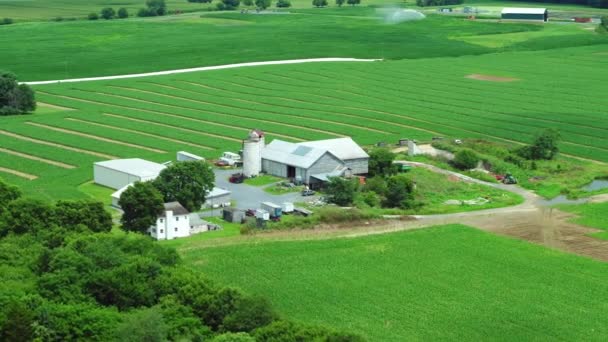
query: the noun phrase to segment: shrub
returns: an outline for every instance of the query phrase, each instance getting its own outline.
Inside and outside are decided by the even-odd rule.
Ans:
[[[291,7],[291,4],[289,0],[278,0],[276,4],[276,7],[281,8],[287,8]]]
[[[117,13],[118,18],[122,19],[130,17],[127,9],[123,7],[119,9]]]
[[[378,216],[374,214],[366,212],[356,208],[345,209],[334,207],[326,207],[321,209],[317,212],[319,219],[320,223],[331,223],[352,222],[375,218]]]
[[[9,18],[4,18],[0,21],[0,25],[9,25],[13,23],[13,19]]]
[[[108,20],[112,19],[114,18],[116,14],[113,8],[108,7],[101,10],[101,18]]]
[[[217,6],[218,10],[233,10],[237,8],[240,4],[240,0],[221,0],[221,2],[217,4]]]
[[[361,3],[359,2],[362,0],[347,0],[347,2],[349,5],[354,6]]]
[[[263,10],[271,6],[271,0],[255,0],[255,4],[257,7],[258,8]]]
[[[328,199],[328,202],[336,204],[342,206],[346,206],[351,205],[353,201],[358,188],[358,183],[356,179],[347,179],[339,177],[331,177],[327,185],[326,191]]]
[[[338,7],[340,7],[344,4],[345,0],[336,0],[335,2]]]
[[[560,133],[554,129],[547,129],[537,134],[532,144],[521,148],[517,150],[517,154],[523,158],[530,160],[552,160],[557,154],[559,152],[558,143],[561,138]]]
[[[64,18],[60,16],[56,17],[53,19],[53,21],[60,22],[64,20]]]
[[[313,6],[318,8],[327,6],[328,4],[327,0],[313,0],[312,2]]]
[[[389,178],[387,184],[387,190],[385,196],[384,206],[392,208],[398,207],[404,209],[408,209],[413,207],[414,199],[413,193],[414,191],[413,181],[403,174],[399,174]]]
[[[87,20],[98,20],[99,18],[98,14],[96,13],[90,13],[87,18],[89,19]]]
[[[473,151],[469,149],[462,149],[456,153],[453,162],[454,166],[462,170],[472,169],[476,167],[479,160],[479,156]]]

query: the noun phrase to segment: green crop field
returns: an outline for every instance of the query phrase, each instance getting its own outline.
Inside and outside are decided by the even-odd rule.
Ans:
[[[38,101],[73,110],[44,107],[43,113],[30,116],[4,118],[0,133],[4,147],[10,150],[61,162],[77,168],[68,168],[1,152],[0,166],[35,175],[39,179],[18,181],[23,187],[39,195],[51,197],[80,197],[76,186],[92,178],[92,161],[111,158],[140,157],[158,161],[173,160],[177,150],[185,150],[215,159],[225,150],[239,151],[241,140],[251,128],[264,129],[269,137],[293,141],[351,136],[365,146],[381,141],[395,142],[400,138],[427,140],[436,135],[529,142],[535,133],[547,127],[559,128],[563,137],[562,152],[608,163],[608,121],[603,110],[608,104],[603,83],[608,75],[606,56],[608,45],[596,45],[588,47],[461,57],[362,63],[324,63],[255,67],[126,80],[36,86]],[[518,80],[510,82],[496,82],[466,78],[472,74],[507,76]]]
[[[463,226],[446,226],[414,231],[364,237],[314,241],[255,242],[224,247],[186,248],[181,251],[186,262],[226,284],[234,284],[251,293],[267,296],[283,315],[302,321],[356,331],[368,337],[370,341],[435,340],[602,340],[608,333],[605,314],[608,305],[597,296],[606,291],[608,265],[580,257],[565,254],[521,241],[500,237]]]
[[[0,26],[0,64],[2,68],[16,73],[22,81],[47,80],[136,73],[245,62],[323,57],[343,57],[401,59],[475,55],[506,51],[537,50],[608,43],[608,38],[596,34],[584,25],[558,25],[502,24],[433,15],[422,21],[389,25],[376,16],[374,8],[356,8],[326,9],[322,11],[306,10],[284,15],[248,15],[236,13],[173,16],[148,19],[116,20],[109,21],[39,22]]]

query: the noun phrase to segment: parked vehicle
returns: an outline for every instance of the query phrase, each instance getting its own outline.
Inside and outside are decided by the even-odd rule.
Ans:
[[[229,166],[228,162],[227,162],[223,160],[219,160],[215,162],[215,165],[221,167]]]
[[[242,173],[235,173],[230,176],[229,181],[231,183],[239,184],[244,182],[245,177],[244,176]]]
[[[224,152],[220,160],[226,162],[228,166],[233,166],[236,164],[241,163],[241,156],[238,154],[230,152]]]
[[[255,216],[256,212],[256,209],[248,209],[245,211],[245,215],[251,217]]]
[[[308,189],[304,190],[301,193],[302,196],[311,196],[315,194],[315,191]]]
[[[262,202],[261,205],[261,209],[262,209],[268,212],[271,218],[280,217],[282,214],[282,208],[281,206],[271,202]]]

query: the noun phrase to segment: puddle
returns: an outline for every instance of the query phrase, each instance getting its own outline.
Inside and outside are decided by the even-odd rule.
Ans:
[[[587,191],[594,191],[608,188],[608,179],[597,179],[581,188],[582,190]]]

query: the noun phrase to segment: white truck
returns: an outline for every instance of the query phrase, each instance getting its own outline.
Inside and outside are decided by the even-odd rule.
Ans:
[[[223,152],[222,156],[220,160],[225,162],[230,166],[234,166],[243,162],[240,155],[232,152]]]

